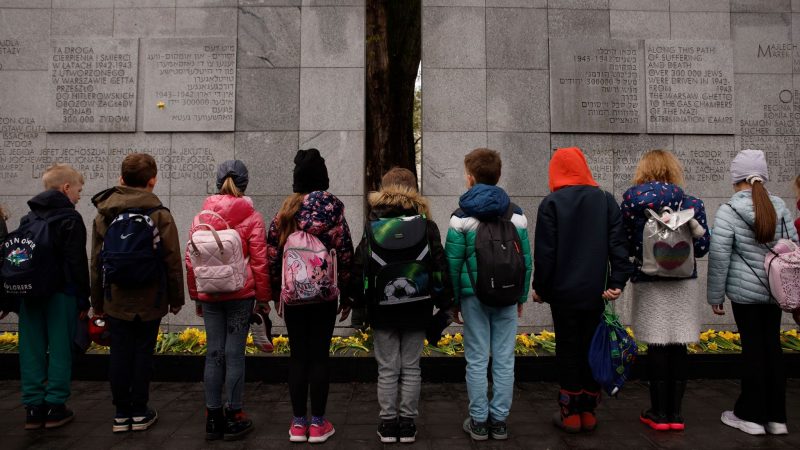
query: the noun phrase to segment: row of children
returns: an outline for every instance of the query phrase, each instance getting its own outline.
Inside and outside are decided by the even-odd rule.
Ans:
[[[82,176],[67,165],[54,166],[43,177],[46,191],[28,202],[32,211],[22,222],[40,220],[50,225],[56,264],[48,273],[52,294],[37,300],[20,303],[20,354],[27,429],[62,426],[75,416],[68,408],[73,316],[87,314],[89,293],[95,314],[106,317],[111,335],[111,385],[116,412],[112,431],[147,430],[159,417],[148,404],[153,351],[161,318],[170,311],[176,315],[184,303],[182,269],[185,260],[190,295],[204,321],[208,337],[205,375],[207,439],[237,439],[254,428],[242,410],[245,344],[252,311],[268,316],[272,300],[286,324],[291,345],[289,384],[293,415],[288,436],[292,442],[323,442],[336,432],[325,416],[329,379],[328,350],[337,315],[345,321],[353,306],[365,306],[375,334],[374,353],[378,365],[379,437],[382,442],[414,442],[421,379],[419,363],[427,328],[437,328],[432,339],[452,320],[463,324],[470,413],[462,427],[474,440],[505,439],[513,392],[515,333],[533,278],[533,300],[550,304],[556,333],[559,391],[555,424],[570,433],[595,429],[600,390],[588,366],[587,351],[606,301],[618,299],[629,278],[633,283],[633,323],[639,339],[647,343],[651,404],[639,419],[656,430],[684,429],[681,406],[687,375],[686,345],[698,338],[701,317],[696,301],[701,296],[695,260],[710,251],[708,300],[719,315],[726,295],[732,302],[746,362],[742,393],[733,412],[723,412],[722,421],[750,433],[785,433],[784,375],[781,368],[779,334],[780,312],[762,280],[765,247],[784,231],[797,242],[796,230],[780,227],[792,217],[780,199],[766,193],[767,167],[762,151],[743,150],[730,165],[736,193],[716,214],[714,239],[710,238],[703,202],[682,192],[682,168],[673,154],[658,149],[644,154],[621,206],[595,182],[583,153],[576,147],[556,150],[548,168],[550,193],[538,207],[533,259],[528,241],[526,216],[497,185],[502,172],[499,153],[476,148],[464,157],[466,190],[450,219],[445,246],[411,171],[395,168],[384,174],[381,191],[370,194],[364,237],[355,252],[341,201],[328,192],[327,168],[317,149],[299,151],[296,156],[292,191],[268,227],[245,193],[250,175],[242,161],[225,161],[216,172],[219,194],[207,198],[190,231],[190,242],[184,254],[173,219],[152,192],[157,180],[156,162],[147,154],[129,154],[122,164],[120,184],[93,197],[99,213],[93,224],[91,271],[85,255],[86,231],[73,205],[80,199]],[[651,212],[667,210],[691,211],[692,247],[688,273],[678,279],[648,274],[643,232]],[[137,261],[137,267],[154,267],[162,279],[148,284],[121,279],[123,257],[108,250],[136,237],[120,225],[143,222],[151,227],[159,261]],[[224,230],[236,230],[246,268],[234,291],[228,284],[234,276],[218,277],[201,266],[199,231],[210,230],[222,254]],[[666,261],[687,260],[688,253],[670,254],[668,249]],[[491,354],[492,394],[489,400],[487,370]],[[307,257],[317,242],[324,247],[319,257]],[[311,420],[306,409],[310,390]]]

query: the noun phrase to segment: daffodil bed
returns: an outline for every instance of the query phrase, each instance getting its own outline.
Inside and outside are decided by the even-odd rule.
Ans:
[[[206,332],[196,328],[188,328],[181,332],[170,333],[164,332],[159,334],[155,350],[156,354],[190,354],[201,355],[206,353]],[[733,353],[741,351],[740,333],[710,329],[701,333],[697,342],[689,345],[689,353]],[[516,336],[515,354],[523,356],[534,356],[554,354],[556,349],[555,333],[545,330],[539,333],[523,333]],[[330,354],[347,355],[357,355],[370,353],[373,343],[371,329],[360,330],[349,336],[336,336],[331,339]],[[423,353],[426,357],[436,353],[451,356],[458,356],[464,352],[463,337],[460,332],[453,335],[445,334],[436,345],[431,345],[426,339]],[[784,351],[800,351],[800,339],[797,328],[781,332],[781,341]],[[18,333],[5,332],[0,335],[0,352],[18,352]],[[281,335],[272,339],[275,354],[289,354],[289,338]],[[252,336],[248,336],[246,354],[260,353],[253,341]],[[93,343],[89,350],[98,353],[105,352],[109,349]],[[639,352],[646,352],[647,344],[639,343]],[[633,336],[632,330],[628,327],[628,333]]]

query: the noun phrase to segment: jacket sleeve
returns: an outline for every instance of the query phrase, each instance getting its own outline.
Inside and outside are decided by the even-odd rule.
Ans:
[[[630,194],[627,193],[623,196],[623,200],[620,205],[620,209],[622,216],[622,222],[623,228],[627,241],[627,249],[629,257],[636,257],[636,220],[635,213],[631,205]]]
[[[335,232],[337,237],[334,245],[337,252],[337,271],[338,285],[340,288],[340,301],[346,303],[350,303],[350,292],[349,294],[351,276],[352,264],[354,253],[352,239],[349,227],[344,214],[344,206],[342,205],[342,212],[339,216],[339,222],[335,228],[339,229]]]
[[[185,262],[187,282],[187,286],[189,294],[190,299],[197,301],[199,298],[196,285],[196,279],[194,273],[193,268],[190,257],[190,249],[188,245],[185,252]],[[188,235],[190,240],[192,235],[195,230],[194,223],[190,227]]]
[[[706,211],[702,200],[696,199],[693,205],[695,213],[694,217],[702,227],[704,230],[704,235],[701,237],[693,240],[694,246],[694,256],[699,259],[709,253],[711,237],[707,221]]]
[[[518,233],[519,233],[522,249],[526,270],[524,283],[525,289],[523,296],[520,298],[519,303],[525,303],[528,299],[530,292],[532,269],[532,261],[530,245],[527,230],[527,217],[523,214],[522,216],[525,222],[525,226],[517,229]]]
[[[103,288],[100,259],[100,253],[103,243],[103,236],[98,228],[98,224],[103,224],[104,219],[101,215],[97,215],[92,224],[92,243],[90,272],[91,292],[91,305],[97,313],[102,313],[105,297],[105,293]]]
[[[714,224],[713,233],[714,238],[711,241],[709,255],[707,285],[707,300],[709,304],[724,304],[727,279],[731,261],[732,250],[734,243],[734,229],[733,212],[731,208],[724,204],[717,211]]]
[[[183,263],[183,253],[179,238],[179,234],[173,218],[171,214],[168,210],[159,210],[157,223],[162,244],[163,258],[167,274],[167,293],[168,303],[170,307],[180,307],[184,305]]]
[[[448,262],[448,269],[450,280],[452,285],[454,302],[458,303],[460,292],[460,280],[461,271],[465,261],[467,248],[466,237],[464,233],[457,229],[456,225],[457,217],[451,216],[445,243],[445,252]]]
[[[272,300],[272,293],[268,273],[268,265],[265,223],[263,217],[260,213],[256,212],[254,215],[255,222],[250,231],[248,238],[250,264],[253,275],[255,289],[256,301],[261,302],[267,302]]]
[[[433,279],[432,288],[434,304],[440,309],[445,309],[450,307],[453,302],[453,292],[447,257],[441,241],[441,237],[439,229],[435,222],[431,220],[427,220],[427,226],[426,230],[431,253],[431,259],[433,264],[432,273]]]
[[[533,276],[532,286],[537,295],[547,300],[552,300],[548,298],[553,281],[557,250],[557,241],[558,237],[557,220],[552,201],[545,199],[540,204],[537,213],[537,218],[534,237],[533,266]]]
[[[63,245],[63,260],[65,264],[67,289],[73,291],[78,303],[79,310],[88,310],[89,306],[90,285],[89,264],[86,252],[87,232],[81,216],[76,212],[75,216],[65,220],[60,228],[60,241]]]
[[[281,287],[282,255],[282,250],[280,247],[280,236],[277,224],[277,214],[271,222],[267,234],[266,248],[267,252],[267,268],[271,290],[274,296],[273,300],[278,304]]]
[[[611,194],[606,193],[608,208],[608,227],[609,232],[608,241],[608,250],[610,269],[608,284],[608,289],[624,289],[625,285],[633,272],[633,266],[629,259],[628,242],[623,226],[622,219],[622,215],[619,207]]]
[[[350,284],[347,290],[349,297],[353,302],[353,306],[358,307],[363,307],[365,303],[363,288],[364,252],[366,251],[366,239],[364,236],[355,250],[351,267]]]

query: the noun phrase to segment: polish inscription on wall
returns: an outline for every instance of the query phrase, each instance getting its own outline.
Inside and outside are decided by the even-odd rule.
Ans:
[[[572,40],[556,39],[550,41],[550,83],[551,131],[556,132],[644,133],[646,128],[644,110],[643,41],[627,40]]]
[[[51,78],[48,103],[47,130],[51,132],[135,132],[138,55],[138,39],[53,39],[51,43],[51,55],[49,66]]]
[[[142,40],[145,62],[144,131],[234,131],[236,71],[236,38],[160,38]]]
[[[729,41],[671,40],[645,40],[647,102],[647,133],[693,134],[734,134],[736,130],[735,116],[732,48]]]

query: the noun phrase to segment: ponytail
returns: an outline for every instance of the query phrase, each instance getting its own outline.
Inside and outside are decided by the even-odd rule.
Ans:
[[[752,186],[752,196],[755,218],[754,229],[756,241],[763,244],[769,243],[774,240],[777,221],[777,214],[767,191],[761,180],[753,180],[751,184]]]
[[[236,197],[243,197],[244,192],[237,187],[234,182],[232,177],[228,176],[224,181],[219,191],[219,194],[226,195],[230,195]]]
[[[296,231],[297,227],[295,216],[299,210],[302,204],[306,194],[302,193],[294,193],[285,199],[277,215],[277,227],[279,231],[279,237],[280,247],[283,247],[289,235],[295,231]]]

